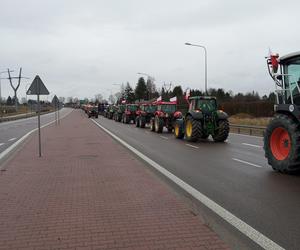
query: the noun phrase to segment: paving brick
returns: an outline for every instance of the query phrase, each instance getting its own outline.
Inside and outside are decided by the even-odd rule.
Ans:
[[[215,233],[205,226],[199,217],[192,214],[182,200],[171,191],[169,187],[160,180],[140,161],[134,157],[125,149],[92,123],[82,112],[77,110],[62,120],[60,125],[52,125],[42,130],[42,140],[43,158],[37,157],[37,135],[34,135],[7,165],[7,171],[0,173],[0,249],[140,249],[229,249]]]

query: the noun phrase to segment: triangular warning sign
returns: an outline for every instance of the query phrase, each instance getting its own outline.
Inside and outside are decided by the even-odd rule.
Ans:
[[[39,76],[37,75],[34,79],[32,83],[27,92],[27,95],[49,95],[49,91],[48,90],[44,84]]]
[[[59,104],[59,100],[57,96],[55,95],[52,100],[52,104],[54,105],[58,105]]]

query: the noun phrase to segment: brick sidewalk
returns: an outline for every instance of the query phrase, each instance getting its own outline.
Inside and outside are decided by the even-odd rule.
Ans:
[[[173,191],[125,149],[92,123],[81,111],[74,111],[65,118],[59,126],[52,125],[42,130],[43,156],[40,160],[37,156],[37,138],[35,134],[16,156],[5,166],[7,170],[0,173],[0,249],[138,249],[227,249],[226,245],[198,217],[193,215],[188,208]]]

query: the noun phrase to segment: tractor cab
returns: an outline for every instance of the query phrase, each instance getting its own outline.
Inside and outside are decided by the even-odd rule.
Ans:
[[[300,52],[295,52],[279,58],[278,54],[271,55],[268,59],[267,57],[268,69],[270,74],[276,84],[276,88],[275,92],[276,96],[276,101],[278,105],[283,104],[290,104],[300,106]]]
[[[217,102],[215,97],[199,96],[195,97],[192,97],[190,98],[189,111],[196,111],[201,112],[205,114],[210,114],[215,111],[217,110]]]
[[[126,111],[132,112],[135,113],[137,111],[138,107],[138,105],[136,104],[127,104],[126,107]]]
[[[168,114],[171,114],[175,112],[177,108],[176,105],[176,103],[170,102],[160,102],[162,103],[158,103],[157,108],[158,111],[161,111]]]

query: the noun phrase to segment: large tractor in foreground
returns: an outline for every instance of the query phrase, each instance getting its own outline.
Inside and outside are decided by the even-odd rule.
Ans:
[[[296,52],[279,58],[278,54],[270,55],[267,59],[268,71],[275,83],[275,88],[276,102],[274,106],[274,117],[267,126],[264,136],[264,144],[265,156],[274,170],[285,173],[292,173],[297,170],[300,170],[300,90],[300,52]]]
[[[176,102],[166,102],[160,101],[154,103],[157,107],[153,117],[151,118],[150,123],[150,130],[154,132],[161,133],[163,132],[163,128],[166,127],[168,131],[168,132],[172,132],[174,127],[174,124],[176,120],[182,117],[182,113],[178,111],[177,112],[177,107]]]
[[[138,111],[135,113],[137,114],[135,122],[136,122],[136,127],[145,128],[146,124],[150,123],[152,117],[154,117],[154,115],[157,109],[157,105],[153,104],[146,103],[144,104],[140,104],[139,107]]]
[[[221,110],[217,110],[217,102],[215,97],[201,96],[194,97],[189,97],[189,109],[185,116],[179,119],[177,119],[175,123],[174,134],[176,138],[181,139],[185,138],[188,141],[195,142],[201,139],[207,139],[211,135],[215,142],[224,142],[227,138],[229,134],[229,128],[228,115]]]

